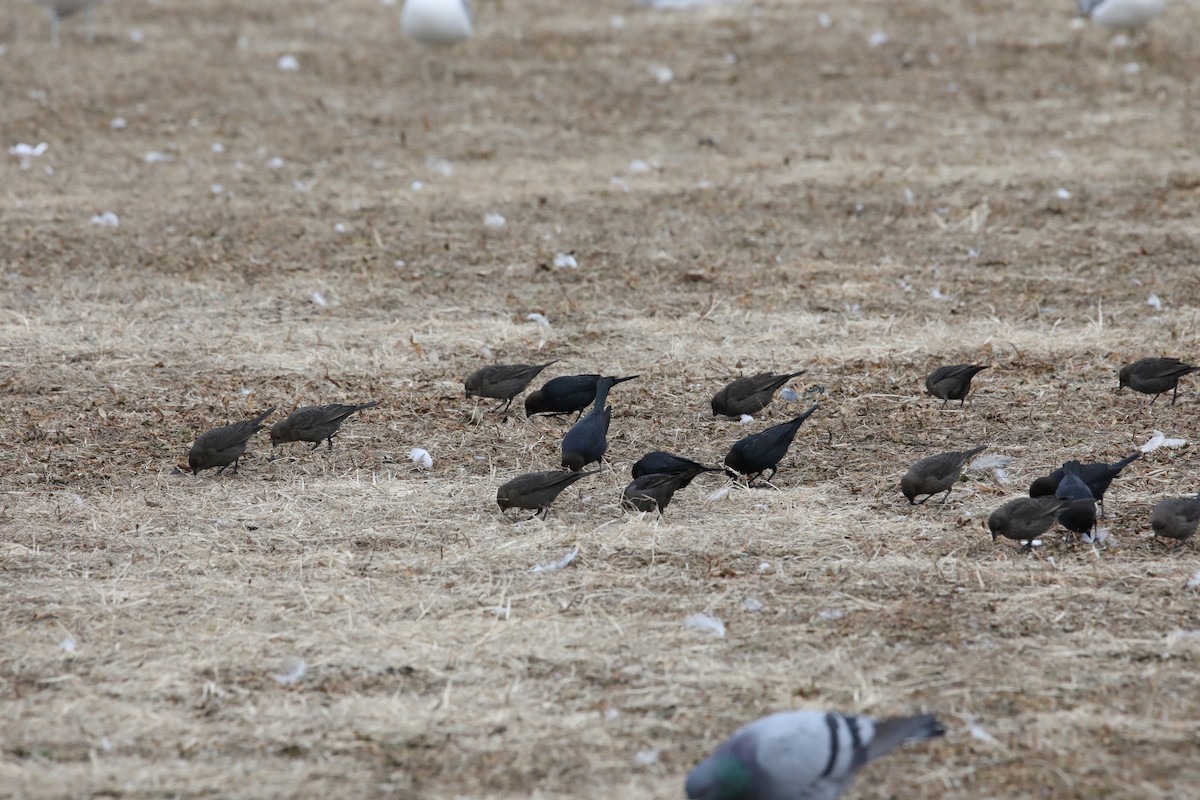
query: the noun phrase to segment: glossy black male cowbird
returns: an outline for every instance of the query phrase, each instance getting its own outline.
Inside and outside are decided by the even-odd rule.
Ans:
[[[1104,495],[1111,483],[1126,466],[1141,456],[1141,451],[1135,451],[1132,455],[1112,464],[1102,463],[1079,464],[1078,475],[1087,486],[1091,494],[1103,509]],[[1065,474],[1064,465],[1046,476],[1040,477],[1031,483],[1029,493],[1031,497],[1054,495]]]
[[[763,373],[734,380],[719,391],[711,400],[713,416],[723,416],[738,419],[743,415],[752,415],[767,406],[774,399],[774,393],[790,379],[804,374],[805,370],[800,370],[795,372],[786,374]]]
[[[595,374],[555,377],[525,398],[525,410],[527,417],[539,414],[563,414],[580,413],[594,402],[598,382],[602,376]],[[610,379],[614,385],[639,377],[637,374],[631,376]]]
[[[685,488],[698,475],[711,468],[701,468],[672,473],[652,473],[635,478],[623,491],[622,504],[629,509],[646,512],[657,510],[661,514],[679,489]]]
[[[503,513],[511,508],[533,510],[544,517],[549,507],[562,491],[580,479],[598,473],[598,469],[585,472],[570,472],[559,470],[523,474],[503,484],[497,491],[497,503]]]
[[[1052,497],[1019,497],[1011,500],[992,512],[987,521],[993,541],[1000,535],[1013,540],[1026,542],[1025,550],[1031,549],[1034,540],[1049,530],[1055,522],[1058,514],[1072,501],[1050,496]]]
[[[193,473],[197,475],[204,469],[219,468],[218,474],[223,473],[228,466],[233,465],[232,473],[238,473],[238,463],[246,448],[248,440],[256,433],[264,428],[263,422],[276,408],[272,406],[255,419],[231,424],[205,432],[196,439],[189,452],[189,465]]]
[[[607,435],[611,421],[612,407],[607,405],[607,397],[614,381],[612,377],[602,377],[597,383],[596,396],[592,410],[567,431],[561,446],[563,467],[575,471],[581,470],[589,464],[600,461],[607,451]]]
[[[467,377],[464,382],[466,397],[478,396],[503,400],[492,412],[507,411],[513,399],[524,390],[539,373],[549,366],[558,362],[555,360],[542,365],[493,365],[480,368]]]
[[[632,467],[632,478],[637,478],[650,474],[671,474],[695,470],[699,472],[724,472],[728,474],[729,470],[724,467],[709,467],[688,458],[676,455],[663,451],[653,451],[641,457]]]
[[[950,400],[960,400],[960,407],[964,403],[974,376],[989,367],[983,365],[955,365],[940,367],[932,371],[926,378],[926,389],[929,394],[944,401],[943,406]]]
[[[317,449],[324,440],[332,450],[332,440],[337,434],[344,420],[358,411],[373,408],[378,405],[378,401],[354,405],[336,404],[303,407],[296,410],[285,419],[278,421],[271,426],[270,436],[273,447],[286,443],[301,441],[313,443],[311,450]]]
[[[1176,358],[1145,358],[1122,367],[1119,373],[1119,389],[1128,386],[1136,392],[1155,395],[1150,404],[1154,403],[1160,395],[1168,391],[1172,391],[1172,406],[1176,402],[1178,382],[1181,377],[1196,371],[1199,367],[1187,364]]]
[[[921,459],[913,464],[901,479],[901,491],[911,504],[923,504],[937,493],[946,492],[942,502],[946,502],[953,487],[959,479],[963,467],[973,458],[988,447],[984,445],[968,451],[952,451],[929,456]],[[918,503],[915,498],[921,495],[927,496]]]
[[[1065,462],[1062,468],[1064,474],[1055,492],[1055,497],[1071,501],[1058,515],[1058,522],[1069,530],[1077,533],[1084,534],[1091,532],[1096,526],[1097,505],[1093,494],[1081,476],[1081,463],[1076,460]]]
[[[1161,501],[1153,507],[1150,517],[1150,523],[1155,536],[1165,537],[1177,540],[1181,545],[1193,537],[1200,522],[1200,494],[1192,498],[1170,498]]]
[[[748,485],[752,485],[754,480],[770,469],[767,482],[776,474],[779,462],[784,458],[801,425],[820,405],[816,404],[799,416],[787,422],[771,427],[762,432],[745,437],[734,444],[725,457],[725,465],[748,478]]]

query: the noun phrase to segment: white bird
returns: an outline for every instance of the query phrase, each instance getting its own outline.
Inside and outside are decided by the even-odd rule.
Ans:
[[[1105,28],[1121,31],[1134,31],[1143,27],[1161,14],[1167,4],[1167,0],[1078,0],[1080,12],[1091,18],[1094,23]]]
[[[472,22],[471,11],[468,0],[406,0],[401,15],[401,22],[404,32],[415,41],[429,45],[450,45],[469,38],[472,34]]]
[[[51,22],[51,42],[56,48],[60,43],[59,29],[60,21],[81,11],[86,11],[86,18],[85,25],[87,40],[90,43],[94,41],[94,7],[103,0],[37,0],[42,5]]]

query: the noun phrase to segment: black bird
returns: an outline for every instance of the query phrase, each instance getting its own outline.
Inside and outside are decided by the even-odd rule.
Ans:
[[[913,464],[901,479],[901,491],[911,504],[916,504],[915,497],[926,494],[926,498],[919,503],[923,504],[936,494],[944,492],[943,504],[947,500],[965,465],[988,447],[984,445],[968,451],[956,451],[941,453],[923,458]]]
[[[204,469],[219,467],[218,474],[223,473],[228,466],[233,465],[232,472],[236,474],[238,470],[238,463],[246,448],[248,440],[256,433],[264,428],[263,421],[275,410],[273,406],[254,419],[231,424],[205,432],[196,439],[189,452],[189,465],[193,473],[197,475]]]
[[[1097,505],[1093,494],[1081,476],[1081,462],[1074,460],[1065,463],[1062,468],[1064,475],[1055,492],[1056,497],[1070,501],[1068,505],[1058,514],[1058,522],[1069,530],[1082,534],[1090,533],[1096,526]]]
[[[503,484],[497,491],[497,502],[502,512],[512,508],[534,510],[537,517],[540,513],[544,518],[549,507],[562,491],[580,479],[598,473],[600,469],[584,472],[569,472],[558,470],[529,473],[521,475]]]
[[[934,370],[927,376],[925,384],[928,394],[943,400],[943,408],[949,400],[958,399],[962,407],[969,391],[973,377],[980,372],[988,368],[984,365],[955,365],[940,367]]]
[[[330,450],[333,446],[332,439],[338,432],[343,421],[351,415],[359,411],[376,407],[379,401],[350,405],[337,403],[318,406],[308,406],[297,409],[284,420],[278,421],[271,426],[270,435],[273,447],[284,443],[300,441],[314,443],[310,450],[316,450],[322,441],[326,441]]]
[[[1124,366],[1119,373],[1119,389],[1128,386],[1136,392],[1155,395],[1150,404],[1153,405],[1158,396],[1168,391],[1172,391],[1172,406],[1176,401],[1179,378],[1196,371],[1199,367],[1187,364],[1176,358],[1145,358]]]
[[[555,360],[542,365],[492,365],[478,369],[466,378],[464,382],[466,397],[477,396],[503,400],[492,412],[507,411],[513,399],[524,390],[539,373],[549,366],[558,362]]]
[[[1126,466],[1141,456],[1141,451],[1135,451],[1132,455],[1112,464],[1102,463],[1079,464],[1078,474],[1102,509],[1104,496],[1110,484]],[[1065,464],[1048,475],[1037,479],[1031,483],[1029,493],[1031,497],[1054,495],[1065,474]]]
[[[635,478],[623,491],[622,505],[632,510],[648,512],[657,509],[661,515],[677,491],[688,486],[695,477],[712,468],[702,467],[673,473],[651,473]]]
[[[766,407],[773,399],[775,392],[789,380],[803,374],[805,369],[786,374],[763,373],[734,380],[719,391],[711,400],[713,416],[723,416],[738,419],[743,415],[751,415]]]
[[[1024,550],[1030,550],[1034,539],[1046,533],[1054,524],[1059,514],[1071,501],[1055,497],[1018,497],[1006,503],[991,513],[987,522],[993,541],[999,536],[1026,543]]]
[[[1161,536],[1177,540],[1181,545],[1189,540],[1196,532],[1200,517],[1200,494],[1193,498],[1170,498],[1161,501],[1153,507],[1150,517],[1150,523],[1155,536]]]
[[[734,444],[725,457],[725,465],[748,478],[748,485],[752,485],[754,480],[769,469],[768,482],[776,473],[778,464],[785,456],[801,425],[820,405],[816,404],[799,416],[790,421],[774,426],[756,434],[745,437]]]
[[[580,413],[595,401],[597,384],[601,377],[597,373],[553,378],[537,390],[525,397],[525,410],[527,417],[539,414],[563,414]],[[633,375],[625,377],[612,377],[612,386],[641,376]]]
[[[574,472],[581,470],[589,464],[600,461],[608,449],[607,436],[611,419],[612,407],[606,405],[608,393],[614,382],[612,377],[601,377],[597,383],[596,396],[592,410],[568,430],[562,441],[562,466]]]
[[[699,472],[729,472],[727,468],[721,467],[709,467],[688,458],[676,455],[663,451],[652,451],[639,459],[632,467],[632,477],[636,479],[645,475],[654,474],[671,474],[695,470]]]

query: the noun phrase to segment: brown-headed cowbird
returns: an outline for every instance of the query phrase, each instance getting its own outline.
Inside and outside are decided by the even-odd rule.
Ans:
[[[743,415],[752,415],[767,406],[773,399],[774,393],[790,379],[804,374],[805,370],[801,370],[786,374],[763,373],[734,380],[719,391],[711,400],[713,416],[724,416],[738,420]]]
[[[600,461],[607,451],[607,435],[611,421],[612,407],[605,404],[614,379],[610,377],[601,377],[597,383],[596,396],[592,410],[575,424],[564,436],[561,446],[563,467],[573,471],[580,471],[589,464]]]
[[[934,370],[927,376],[925,384],[928,394],[943,400],[943,408],[949,400],[956,399],[963,405],[970,388],[973,377],[980,372],[988,368],[984,365],[954,365],[940,367]]]
[[[540,515],[544,517],[549,507],[562,491],[583,477],[597,474],[600,469],[584,472],[570,472],[559,470],[523,474],[503,484],[497,491],[497,502],[502,512],[512,508],[535,510],[535,516]]]
[[[942,502],[945,503],[955,483],[959,480],[963,467],[973,458],[985,450],[987,446],[983,445],[968,451],[956,451],[941,453],[923,458],[914,463],[901,479],[901,491],[911,504],[917,504],[916,497],[920,495],[927,495],[918,503],[923,504],[935,494],[946,492]]]
[[[711,471],[729,473],[729,469],[722,467],[708,467],[688,458],[676,455],[663,451],[652,451],[639,459],[632,467],[632,477],[636,479],[644,475],[655,474],[670,474],[695,470],[699,472]]]
[[[690,484],[695,477],[710,468],[706,467],[671,473],[652,473],[635,478],[623,491],[622,504],[629,509],[646,512],[657,510],[661,514],[670,502],[676,492]]]
[[[1150,523],[1155,536],[1161,536],[1177,540],[1180,546],[1195,535],[1200,518],[1200,494],[1192,498],[1171,498],[1162,500],[1153,507],[1150,517]]]
[[[527,417],[539,414],[550,414],[554,415],[580,413],[595,401],[597,384],[602,376],[595,374],[555,377],[525,398],[525,410]],[[625,377],[612,377],[612,386],[641,376],[633,375]]]
[[[1058,522],[1069,530],[1081,534],[1090,533],[1096,526],[1097,504],[1091,491],[1081,476],[1081,463],[1076,460],[1065,462],[1062,468],[1064,474],[1055,492],[1055,496],[1071,502],[1058,515]]]
[[[265,427],[262,423],[276,409],[272,406],[255,419],[231,424],[205,432],[196,439],[189,452],[189,465],[193,473],[197,475],[204,469],[219,467],[218,474],[223,473],[228,466],[233,465],[232,472],[236,474],[238,470],[238,463],[246,448],[248,440],[257,432]]]
[[[755,434],[745,437],[734,444],[725,457],[725,465],[748,478],[748,486],[765,471],[770,470],[770,475],[765,479],[769,482],[777,472],[777,466],[786,454],[801,425],[820,405],[815,404],[798,417]]]
[[[1102,463],[1079,464],[1078,474],[1102,509],[1104,504],[1104,496],[1111,483],[1126,466],[1141,456],[1141,451],[1135,451],[1132,455],[1112,464]],[[1064,465],[1046,476],[1040,477],[1031,483],[1029,493],[1030,497],[1037,497],[1054,495],[1065,474]]]
[[[1145,358],[1122,367],[1119,373],[1119,389],[1128,386],[1136,392],[1155,395],[1150,404],[1154,403],[1160,395],[1168,391],[1172,391],[1172,405],[1176,403],[1178,383],[1180,378],[1200,368],[1183,362],[1175,358]]]
[[[466,397],[477,396],[503,400],[492,412],[507,411],[513,399],[524,390],[539,373],[549,366],[558,362],[555,360],[542,365],[493,365],[480,368],[467,377],[464,382]]]
[[[291,413],[286,419],[278,421],[271,426],[270,433],[272,448],[284,443],[301,441],[313,443],[311,450],[317,449],[322,441],[326,441],[331,450],[333,437],[337,434],[343,421],[349,416],[359,411],[376,407],[379,401],[375,401],[356,405],[336,404],[302,407]]]
[[[1068,505],[1070,501],[1055,497],[1018,497],[1006,503],[991,513],[987,522],[993,541],[1000,535],[1013,540],[1026,542],[1025,550],[1031,549],[1033,540],[1047,532],[1054,524],[1059,513]]]

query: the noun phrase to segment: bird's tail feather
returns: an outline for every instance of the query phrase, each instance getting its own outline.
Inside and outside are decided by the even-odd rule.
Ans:
[[[874,722],[874,736],[868,745],[866,757],[869,761],[886,754],[900,744],[924,740],[944,735],[945,730],[933,713],[908,717],[898,717]]]

